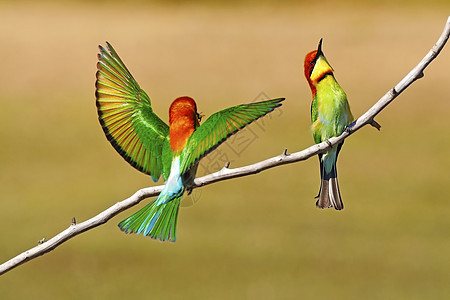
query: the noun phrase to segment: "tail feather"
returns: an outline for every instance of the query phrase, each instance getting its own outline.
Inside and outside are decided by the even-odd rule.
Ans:
[[[176,231],[172,228],[176,228],[177,218],[177,213],[179,209],[179,205],[180,203],[181,197],[179,197],[174,199],[165,205],[164,210],[164,214],[161,215],[156,222],[154,227],[154,231],[160,236],[156,237],[163,241],[169,240],[173,241],[177,240],[176,239]]]
[[[335,163],[328,174],[324,169],[324,165],[321,161],[321,184],[319,194],[316,198],[318,198],[316,205],[319,208],[323,209],[333,207],[337,210],[341,210],[344,208],[340,193],[337,176],[337,171]]]
[[[146,236],[163,241],[168,241],[176,242],[176,232],[178,212],[182,193],[171,199],[166,194],[161,193],[160,197],[158,199],[147,205],[137,212],[128,218],[122,221],[118,224],[119,228],[126,233],[133,233],[142,234]],[[165,202],[162,198],[167,197],[169,198]]]
[[[329,195],[329,191],[328,193],[329,187],[329,180],[322,179],[321,181],[321,185],[318,196],[315,198],[319,198],[318,199],[316,202],[316,207],[323,209],[332,207],[332,205],[328,195]]]

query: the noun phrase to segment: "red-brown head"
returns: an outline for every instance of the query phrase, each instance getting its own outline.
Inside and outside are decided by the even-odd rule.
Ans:
[[[178,98],[173,101],[169,109],[170,145],[173,152],[181,152],[184,148],[189,138],[195,130],[199,125],[200,120],[200,116],[197,112],[197,107],[195,101],[189,97],[186,96]]]
[[[304,73],[308,83],[311,89],[313,96],[314,97],[316,93],[316,89],[311,80],[310,76],[314,68],[316,56],[317,56],[317,50],[315,50],[310,52],[305,56],[304,65]]]
[[[332,74],[333,70],[327,61],[322,51],[322,39],[320,39],[318,49],[310,52],[305,56],[304,67],[304,73],[312,92],[312,95],[314,99],[316,92],[316,86],[318,82],[328,74]]]

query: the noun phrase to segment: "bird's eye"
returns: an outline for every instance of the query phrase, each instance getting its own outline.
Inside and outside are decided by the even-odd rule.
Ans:
[[[201,120],[203,115],[198,113],[197,111],[196,115],[197,113],[197,117],[200,123]]]

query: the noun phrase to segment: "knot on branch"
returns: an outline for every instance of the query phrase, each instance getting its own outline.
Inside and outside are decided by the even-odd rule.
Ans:
[[[372,118],[369,122],[369,124],[373,127],[375,127],[379,132],[381,128],[381,127],[382,126],[373,119]]]
[[[395,88],[396,87],[393,87],[390,92],[392,97],[394,98],[395,97],[399,94],[398,93]]]

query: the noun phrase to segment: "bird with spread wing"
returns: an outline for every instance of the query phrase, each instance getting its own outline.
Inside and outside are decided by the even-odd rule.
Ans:
[[[105,47],[99,46],[96,80],[96,103],[100,123],[107,138],[120,155],[135,168],[144,173],[150,175],[156,183],[161,176],[166,182],[158,198],[121,222],[118,227],[125,232],[141,234],[163,241],[175,241],[180,201],[185,191],[190,192],[196,173],[199,160],[220,145],[230,136],[254,121],[281,106],[282,98],[234,106],[220,111],[212,115],[200,126],[201,116],[197,111],[196,103],[192,98],[185,96],[175,99],[169,107],[169,126],[153,112],[149,96],[142,90],[112,46],[108,42]]]

